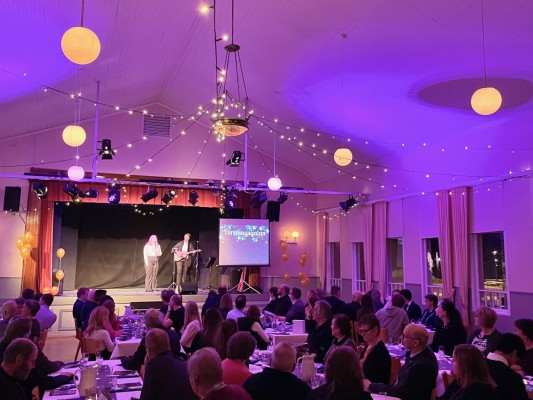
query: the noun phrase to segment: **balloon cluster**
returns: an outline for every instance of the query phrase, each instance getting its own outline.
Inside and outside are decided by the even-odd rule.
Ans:
[[[281,253],[282,251],[281,257],[283,261],[287,261],[289,258],[289,254],[287,251],[288,245],[287,241],[283,240],[280,243]],[[310,281],[308,277],[306,276],[304,272],[300,271],[298,274],[298,278],[300,279],[300,282],[303,287],[307,287]],[[299,262],[300,266],[304,268],[308,258],[307,252],[303,252],[300,257]],[[285,272],[283,276],[285,281],[289,281],[291,277],[290,272]]]
[[[18,249],[19,249],[21,257],[25,260],[26,259],[30,256],[31,252],[34,247],[36,238],[34,234],[30,231],[26,231],[23,237],[20,237],[16,239],[16,243],[15,244]]]
[[[43,288],[42,293],[45,294],[49,294],[47,293],[54,295],[54,296],[58,294],[59,292],[59,288],[56,286],[49,287],[47,286]]]

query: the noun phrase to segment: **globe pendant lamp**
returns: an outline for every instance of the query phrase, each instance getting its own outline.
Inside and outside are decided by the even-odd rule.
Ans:
[[[334,156],[334,160],[337,165],[341,166],[345,166],[349,165],[352,161],[353,159],[352,151],[347,148],[340,148],[335,151]]]
[[[273,177],[269,179],[267,184],[268,184],[269,189],[275,191],[279,190],[282,186],[282,184],[281,180],[277,177]]]
[[[84,178],[85,174],[85,172],[83,168],[79,166],[75,165],[76,166],[71,166],[68,170],[68,177],[73,181],[80,181]]]
[[[73,147],[77,147],[81,145],[85,142],[86,138],[86,133],[84,129],[80,126],[76,125],[69,125],[63,130],[62,134],[62,138],[65,143],[69,146]]]
[[[69,29],[63,34],[61,41],[61,47],[64,54],[71,62],[80,65],[85,65],[94,62],[99,56],[101,48],[100,42],[98,36],[91,30],[83,26],[84,18],[84,0],[82,0],[81,17],[81,22],[80,26],[76,26]]]

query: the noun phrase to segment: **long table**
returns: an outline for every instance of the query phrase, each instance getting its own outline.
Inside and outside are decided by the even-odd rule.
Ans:
[[[138,347],[141,341],[142,340],[137,338],[133,338],[125,341],[116,340],[115,347],[112,353],[110,358],[113,359],[119,358],[122,356],[129,356],[134,354]]]
[[[277,343],[286,342],[290,342],[296,345],[304,345],[307,341],[308,334],[305,333],[301,334],[297,334],[292,332],[288,332],[284,333],[268,327],[265,331],[272,341],[275,347]]]

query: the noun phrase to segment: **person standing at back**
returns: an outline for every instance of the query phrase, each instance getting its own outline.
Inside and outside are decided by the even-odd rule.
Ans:
[[[413,321],[416,322],[420,320],[422,313],[420,306],[412,300],[412,292],[408,289],[400,290],[400,294],[404,299],[405,303],[403,307],[407,314],[409,321]]]

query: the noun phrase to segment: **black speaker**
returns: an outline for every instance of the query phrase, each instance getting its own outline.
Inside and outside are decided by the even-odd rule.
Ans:
[[[12,187],[6,186],[5,191],[3,209],[4,211],[13,212],[19,212],[20,199],[21,193],[21,187]]]
[[[198,283],[196,282],[182,282],[180,285],[181,289],[180,294],[183,295],[193,295],[197,294],[198,288]]]
[[[267,208],[266,217],[269,221],[274,222],[279,222],[280,212],[280,205],[281,204],[276,201],[268,201],[267,204]]]
[[[240,208],[236,208],[232,209],[224,209],[223,214],[220,216],[223,218],[231,218],[240,219],[244,218],[244,209]]]

